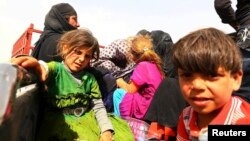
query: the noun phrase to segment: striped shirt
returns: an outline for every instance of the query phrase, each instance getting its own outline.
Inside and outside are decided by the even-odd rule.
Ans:
[[[250,124],[250,111],[249,113],[250,108],[250,104],[240,98],[235,96],[231,98],[230,102],[225,105],[220,112],[212,121],[209,125],[217,125],[215,124],[225,125],[246,124]],[[207,136],[207,128],[201,129],[197,126],[197,112],[195,112],[191,106],[185,108],[180,116],[180,119],[178,124],[177,135],[177,141],[197,141],[205,136]]]

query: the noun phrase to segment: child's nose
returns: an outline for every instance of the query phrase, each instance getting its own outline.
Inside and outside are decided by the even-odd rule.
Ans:
[[[205,83],[204,79],[200,78],[195,78],[192,82],[192,88],[195,89],[203,89],[205,87]]]
[[[82,63],[83,62],[85,58],[84,56],[80,56],[79,59]]]

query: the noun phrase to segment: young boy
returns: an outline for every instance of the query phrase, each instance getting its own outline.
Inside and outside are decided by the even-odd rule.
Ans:
[[[217,124],[222,124],[229,125],[249,123],[249,119],[250,113],[249,114],[250,105],[241,98],[232,96],[233,92],[239,89],[243,75],[242,68],[242,58],[238,48],[232,39],[221,31],[214,28],[205,28],[193,32],[182,38],[174,45],[172,58],[175,66],[178,70],[178,74],[181,91],[185,99],[190,105],[189,107],[185,108],[180,116],[177,132],[177,141],[197,140],[206,136],[208,125]]]

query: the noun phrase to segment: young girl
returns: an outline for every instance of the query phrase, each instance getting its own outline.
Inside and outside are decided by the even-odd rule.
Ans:
[[[63,59],[63,63],[55,62],[51,62],[47,63],[39,61],[31,57],[25,56],[24,57],[12,58],[11,62],[15,64],[20,65],[25,68],[33,68],[41,74],[41,80],[46,83],[48,93],[44,94],[46,104],[43,117],[41,123],[41,127],[38,136],[38,140],[44,141],[51,140],[61,140],[65,141],[82,140],[97,141],[95,140],[106,141],[111,141],[114,134],[115,140],[133,140],[133,137],[129,127],[126,122],[118,118],[111,116],[109,121],[106,110],[101,99],[101,94],[96,79],[91,73],[87,71],[88,66],[91,59],[98,59],[99,55],[99,46],[98,42],[91,32],[85,29],[80,29],[67,32],[63,35],[58,44],[59,52]],[[110,119],[114,125],[111,124]]]
[[[243,124],[250,123],[249,117],[250,115],[249,111],[250,105],[240,97],[232,96],[233,92],[239,89],[243,73],[242,72],[242,58],[238,48],[232,39],[221,31],[214,28],[205,28],[193,32],[182,38],[174,45],[172,58],[175,66],[178,70],[178,75],[180,88],[185,99],[190,105],[190,106],[184,109],[179,119],[177,134],[177,140],[180,141],[203,139],[207,140],[207,131],[208,125],[219,124]]]
[[[132,41],[132,45],[130,51],[133,60],[136,64],[135,68],[130,78],[130,82],[128,83],[121,78],[116,80],[117,86],[121,89],[117,89],[114,93],[113,97],[114,107],[114,113],[123,117],[133,117],[139,119],[143,119],[144,116],[148,108],[156,89],[162,80],[164,76],[161,66],[161,60],[157,54],[153,51],[153,47],[151,39],[148,35],[145,36],[141,35],[137,35]]]

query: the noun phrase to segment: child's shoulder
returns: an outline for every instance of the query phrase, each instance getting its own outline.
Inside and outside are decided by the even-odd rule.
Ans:
[[[233,99],[236,99],[234,100],[238,102],[235,102],[237,106],[237,103],[240,104],[239,108],[241,109],[237,109],[235,114],[233,115],[237,115],[238,119],[237,118],[236,124],[250,124],[250,114],[249,110],[250,108],[250,104],[246,101],[240,97],[236,96],[234,96]]]
[[[55,61],[51,61],[46,64],[53,66],[57,65],[61,65],[63,64]]]
[[[245,100],[242,98],[238,96],[233,96],[233,100],[234,98],[236,102],[237,100],[237,103],[241,103],[240,104],[241,109],[244,109],[249,110],[250,108],[250,103],[249,103]],[[250,117],[250,112],[249,115]]]
[[[233,99],[242,105],[241,106],[241,107],[245,107],[250,108],[250,103],[249,103],[245,100],[242,98],[238,96],[232,96],[232,100]]]
[[[96,73],[91,71],[91,70],[84,70],[84,73],[85,77],[91,78],[92,79],[96,79],[96,74],[93,73]]]
[[[94,73],[93,73],[89,71],[85,71],[85,74],[90,76],[93,77],[95,76]]]

